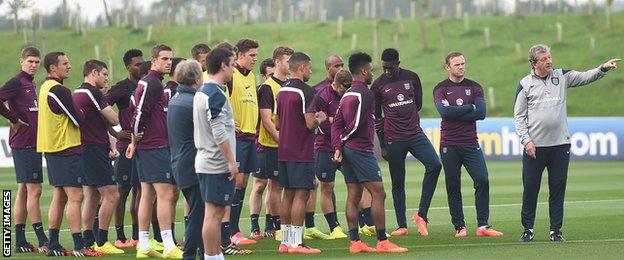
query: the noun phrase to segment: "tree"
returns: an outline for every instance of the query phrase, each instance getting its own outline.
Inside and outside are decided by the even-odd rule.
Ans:
[[[113,22],[109,12],[108,7],[106,0],[102,0],[104,7],[104,11],[107,22],[108,23],[108,27],[113,27]]]
[[[606,15],[607,19],[606,24],[607,29],[610,29],[612,23],[612,19],[611,14],[612,7],[614,0],[606,0]]]
[[[9,0],[8,2],[10,15],[11,13],[13,17],[13,19],[14,29],[17,34],[18,32],[19,27],[18,20],[18,15],[20,11],[27,8],[31,6],[32,2],[29,0]]]

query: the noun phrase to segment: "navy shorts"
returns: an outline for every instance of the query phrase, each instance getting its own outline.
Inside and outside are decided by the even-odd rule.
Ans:
[[[174,178],[172,173],[170,152],[169,148],[159,148],[161,149],[137,150],[136,154],[137,166],[139,173],[139,180],[143,183],[158,183],[175,184]]]
[[[99,188],[105,186],[112,185],[116,185],[115,176],[109,155],[109,146],[83,145],[82,148],[82,156],[84,164],[84,179],[83,186],[91,186]]]
[[[314,163],[308,162],[278,162],[279,180],[281,188],[296,189],[307,189],[311,190],[315,188],[315,184]]]
[[[337,169],[337,165],[336,165],[331,161],[335,153],[332,152],[315,151],[315,165],[316,177],[322,182],[334,182]]]
[[[118,186],[124,188],[128,188],[141,185],[140,184],[138,176],[138,171],[136,163],[136,160],[132,159],[127,159],[125,156],[126,148],[122,148],[124,149],[119,149],[120,156],[115,160],[114,165],[115,176]]]
[[[207,174],[200,173],[198,176],[199,185],[202,198],[203,201],[206,202],[223,206],[227,206],[231,205],[234,193],[234,182],[228,179],[230,173],[220,174]]]
[[[344,147],[343,152],[342,170],[346,184],[347,183],[379,182],[382,182],[381,172],[376,158],[373,153],[368,153],[354,150]]]
[[[263,151],[258,153],[259,170],[254,172],[252,175],[257,178],[264,179],[279,180],[278,161],[278,155],[277,148],[264,147]]]
[[[239,173],[249,174],[258,171],[258,161],[255,141],[236,140],[236,159],[239,164]]]
[[[47,164],[48,178],[50,185],[56,187],[75,187],[82,188],[83,184],[84,168],[84,163],[80,154],[66,156],[58,155],[45,154]]]
[[[35,148],[12,148],[11,152],[12,154],[16,176],[17,183],[43,183],[42,164],[42,157],[41,153],[37,153]]]

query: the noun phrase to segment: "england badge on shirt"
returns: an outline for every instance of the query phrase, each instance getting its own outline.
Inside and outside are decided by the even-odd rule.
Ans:
[[[411,88],[411,84],[409,83],[404,83],[404,87],[407,91],[408,90]]]
[[[465,94],[468,96],[471,96],[471,89],[470,88],[466,88],[465,90]]]

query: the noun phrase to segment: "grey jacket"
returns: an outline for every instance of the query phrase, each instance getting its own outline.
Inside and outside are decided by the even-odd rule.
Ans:
[[[571,143],[567,123],[567,92],[568,88],[581,86],[590,83],[603,77],[607,73],[599,67],[584,72],[580,72],[571,70],[555,69],[546,78],[542,78],[534,74],[533,70],[521,80],[517,90],[514,109],[514,121],[517,134],[523,146],[532,141],[538,147],[546,147]]]
[[[228,140],[232,151],[236,151],[235,126],[230,103],[224,91],[226,87],[209,79],[197,92],[194,97],[193,104],[194,142],[197,149],[197,154],[195,158],[195,169],[198,174],[220,174],[229,173],[228,164],[226,158],[219,149],[218,145]]]

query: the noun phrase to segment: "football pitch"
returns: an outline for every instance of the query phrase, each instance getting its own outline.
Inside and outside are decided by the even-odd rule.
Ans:
[[[278,242],[271,239],[265,239],[248,248],[255,251],[252,255],[227,257],[225,258],[257,259],[318,258],[326,259],[343,258],[354,258],[453,259],[530,259],[534,258],[551,259],[624,259],[624,162],[597,162],[571,161],[568,178],[563,233],[567,241],[563,243],[548,242],[548,200],[547,173],[543,176],[536,219],[534,243],[526,244],[517,242],[522,230],[520,222],[520,212],[522,196],[521,162],[492,162],[488,163],[490,182],[490,224],[496,229],[505,233],[503,238],[478,238],[474,236],[476,225],[472,180],[464,170],[462,181],[464,211],[469,234],[467,238],[455,239],[446,200],[444,173],[441,174],[429,214],[429,237],[420,237],[413,223],[408,222],[410,235],[390,239],[400,245],[409,248],[410,252],[404,254],[382,255],[377,254],[359,255],[350,255],[347,248],[348,240],[306,240],[307,244],[322,250],[321,255],[281,255],[277,253]],[[406,179],[408,218],[417,208],[424,169],[418,161],[409,161]],[[387,163],[381,165],[387,195],[386,204],[386,219],[388,232],[396,228]],[[341,172],[337,172],[336,196],[340,222],[346,233],[346,223],[344,212],[346,190]],[[16,192],[14,169],[0,169],[0,183],[4,189],[12,189],[14,201]],[[52,197],[46,176],[44,178],[44,190],[41,201],[44,226],[46,228],[48,205]],[[178,203],[176,237],[179,241],[183,238],[182,209],[182,197]],[[248,207],[245,203],[240,223],[241,230],[248,235],[250,224]],[[318,205],[315,220],[317,228],[327,233],[328,226]],[[61,235],[61,243],[70,249],[73,245],[64,219]],[[135,249],[126,249],[124,255],[106,257],[113,259],[134,258]],[[13,253],[11,257],[25,259],[45,258],[36,254],[17,254]],[[36,239],[28,219],[26,228],[28,241],[35,243]],[[131,236],[129,212],[126,217],[126,235]],[[362,236],[363,240],[371,246],[375,246],[375,238]],[[117,237],[112,227],[108,237],[112,241]],[[264,210],[260,215],[261,228],[264,228]],[[251,190],[251,182],[246,192]]]

